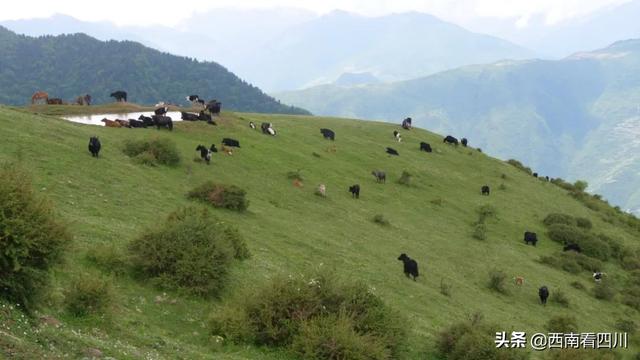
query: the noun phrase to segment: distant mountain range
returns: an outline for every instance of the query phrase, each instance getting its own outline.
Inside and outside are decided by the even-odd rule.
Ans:
[[[410,115],[416,125],[441,133],[470,138],[470,143],[498,157],[519,159],[544,175],[588,180],[591,190],[603,194],[614,203],[640,213],[640,124],[640,39],[618,42],[602,50],[578,53],[558,61],[531,60],[498,62],[488,65],[469,66],[414,80],[384,84],[349,86],[326,85],[293,92],[286,92],[275,95],[282,101],[306,108],[316,114],[375,119],[397,122]]]
[[[18,35],[0,26],[0,103],[21,105],[29,102],[34,91],[41,90],[48,92],[50,96],[72,101],[76,96],[87,93],[91,94],[95,102],[111,102],[110,93],[117,90],[128,91],[130,101],[151,104],[161,101],[184,104],[186,95],[197,94],[206,99],[214,98],[222,101],[224,108],[252,112],[305,114],[305,110],[283,105],[257,88],[243,81],[220,65],[212,62],[202,62],[161,52],[130,41],[100,41],[83,34],[36,37]]]

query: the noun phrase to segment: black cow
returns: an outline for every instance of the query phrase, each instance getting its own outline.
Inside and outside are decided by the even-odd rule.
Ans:
[[[206,104],[205,109],[209,111],[212,114],[219,114],[221,110],[221,102],[220,102],[216,100],[212,100]]]
[[[331,129],[321,128],[320,131],[325,139],[329,139],[333,141],[335,140],[335,135],[334,131],[330,130]]]
[[[169,110],[168,107],[164,106],[165,107],[160,107],[154,110],[155,115],[165,115],[168,111]]]
[[[94,136],[90,138],[90,142],[89,140],[88,148],[91,153],[93,157],[98,157],[101,148],[101,144],[98,137]]]
[[[198,116],[198,120],[203,121],[212,121],[212,118],[210,114],[206,114],[203,109],[202,111],[199,112]]]
[[[538,173],[536,172],[535,171],[532,175],[532,176],[537,178],[538,177]]]
[[[129,127],[132,128],[146,128],[147,126],[144,121],[134,119],[130,119],[128,120],[129,124]]]
[[[138,119],[139,120],[143,122],[145,126],[143,127],[151,126],[155,126],[155,124],[154,120],[150,117],[142,115],[140,115]]]
[[[545,181],[549,182],[550,180],[549,176],[545,176]]]
[[[353,193],[352,194],[352,197],[354,197],[359,200],[360,188],[359,184],[356,184],[349,187],[349,192]]]
[[[412,119],[409,117],[405,119],[402,122],[401,126],[406,130],[410,130],[412,127]]]
[[[490,187],[487,185],[485,185],[481,187],[481,194],[484,195],[488,195],[486,196],[490,195]]]
[[[466,138],[462,138],[461,141],[461,143],[463,147],[467,147],[468,141]]]
[[[421,142],[420,145],[420,151],[424,151],[430,153],[432,152],[432,148],[431,148],[430,144],[429,144],[425,142]]]
[[[228,138],[223,138],[222,143],[223,145],[231,147],[236,147],[240,148],[240,145],[238,141],[234,139]]]
[[[390,155],[399,156],[399,154],[395,149],[388,147],[386,149],[386,153],[388,153]]]
[[[196,149],[196,151],[200,151],[201,160],[202,158],[207,164],[208,166],[210,163],[211,155],[211,151],[204,146],[202,145],[198,145]]]
[[[119,90],[120,91],[116,91],[110,94],[110,97],[114,97],[115,98],[117,102],[127,102],[127,92]]]
[[[402,261],[404,265],[403,268],[404,273],[406,277],[412,277],[415,282],[417,280],[415,279],[419,276],[418,265],[416,261],[412,259],[404,253],[402,253],[398,258],[398,260]]]
[[[199,120],[199,116],[200,115],[191,113],[185,112],[181,112],[181,119],[187,121],[195,121]]]
[[[218,150],[215,145],[216,144],[212,144],[210,148],[210,151],[213,153],[217,153],[218,151]]]
[[[173,130],[173,122],[171,118],[171,117],[159,115],[153,115],[152,118],[157,129],[166,128],[171,131]]]
[[[448,135],[444,138],[443,142],[445,143],[452,144],[457,146],[459,142],[458,143],[458,139],[452,136]]]
[[[534,246],[536,246],[537,240],[538,242],[537,235],[535,232],[531,232],[527,231],[524,234],[524,242],[527,244],[531,243]]]
[[[566,244],[563,248],[563,251],[574,251],[578,253],[582,252],[581,251],[581,249],[579,245],[574,243],[568,243],[570,244]]]
[[[382,171],[376,170],[375,170],[370,173],[376,177],[376,182],[380,182],[385,183],[386,181],[386,173]]]
[[[541,303],[541,304],[546,305],[547,299],[549,296],[549,291],[547,287],[545,286],[540,287],[538,293]]]

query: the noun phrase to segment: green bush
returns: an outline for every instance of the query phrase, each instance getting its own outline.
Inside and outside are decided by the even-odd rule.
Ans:
[[[208,181],[190,191],[187,195],[188,198],[199,200],[212,205],[217,208],[223,208],[241,212],[246,210],[249,206],[249,202],[246,198],[246,191],[234,185],[229,185],[219,184],[212,181]]]
[[[295,170],[297,171],[289,171],[287,174],[287,178],[291,180],[295,180],[302,181],[304,180],[300,170]]]
[[[603,280],[600,282],[595,284],[593,291],[594,295],[597,299],[608,301],[612,301],[616,294],[615,288],[607,281]]]
[[[498,188],[500,190],[507,190],[507,186],[503,183],[501,183]]]
[[[29,175],[14,165],[0,163],[0,297],[10,301],[22,304],[29,312],[32,305],[44,292],[49,281],[49,271],[52,266],[60,262],[64,251],[71,241],[71,236],[63,223],[58,220],[51,204],[35,194],[32,189]]]
[[[476,223],[474,227],[473,234],[472,233],[473,238],[477,239],[478,240],[486,240],[487,236],[486,237],[487,228],[485,224],[481,223]]]
[[[560,289],[556,289],[556,290],[552,292],[551,299],[551,301],[560,305],[564,307],[569,307],[570,303],[569,299],[568,298],[564,292]]]
[[[108,313],[114,298],[112,285],[110,280],[97,276],[84,274],[74,279],[65,292],[65,305],[70,314],[79,317],[90,315]]]
[[[215,315],[211,322],[212,333],[234,341],[250,341],[258,345],[288,347],[301,355],[323,354],[324,345],[335,340],[352,349],[360,349],[361,344],[369,344],[374,354],[388,354],[387,358],[397,358],[404,345],[407,334],[406,322],[398,313],[392,310],[363,283],[345,283],[339,280],[331,273],[321,272],[308,276],[277,277],[264,286],[233,304],[236,310],[224,310],[229,315]],[[331,334],[332,330],[340,333]]]
[[[449,283],[444,280],[446,279],[441,279],[440,286],[440,293],[445,296],[450,297],[451,295],[452,285]]]
[[[519,161],[514,159],[511,159],[507,160],[507,163],[529,174],[530,175],[532,175],[533,172],[532,172],[531,168],[525,166]]]
[[[543,221],[543,223],[547,226],[556,225],[554,224],[575,225],[576,221],[574,217],[566,214],[558,213],[551,213],[547,215]]]
[[[490,289],[503,294],[507,294],[506,283],[507,276],[506,273],[500,270],[491,270],[489,274],[489,281],[488,286]]]
[[[584,290],[586,289],[585,285],[578,281],[573,281],[570,285],[576,289],[580,290]]]
[[[620,331],[628,333],[629,335],[633,335],[637,330],[637,325],[633,320],[629,319],[618,319],[615,325],[616,329],[620,330]]]
[[[589,219],[580,217],[578,217],[574,220],[576,220],[576,225],[581,228],[589,230],[593,227],[592,223]]]
[[[554,224],[548,227],[548,237],[553,240],[561,244],[578,244],[582,250],[582,254],[605,261],[610,257],[611,251],[609,245],[592,234],[576,226],[561,224]]]
[[[177,166],[181,161],[179,152],[176,145],[172,140],[165,138],[154,138],[147,140],[128,140],[124,142],[123,152],[128,156],[140,163],[153,166],[158,165]]]
[[[574,316],[570,315],[558,315],[550,318],[546,325],[547,330],[551,332],[566,333],[575,333],[578,331],[577,320]]]
[[[113,244],[109,243],[110,244],[99,244],[89,249],[87,253],[87,259],[105,272],[117,275],[122,275],[126,273],[129,267],[129,264],[127,254]]]
[[[484,204],[486,205],[479,206],[476,211],[478,214],[478,223],[483,223],[488,219],[497,217],[497,211],[494,206],[493,206],[489,204]]]
[[[174,212],[163,222],[152,230],[148,230],[132,242],[129,247],[132,255],[132,263],[146,277],[153,279],[156,285],[181,288],[198,295],[209,295],[216,296],[226,284],[228,273],[234,258],[241,259],[248,255],[246,245],[236,230],[222,223],[208,213],[207,209],[200,209],[193,207],[186,207]]]
[[[587,189],[588,185],[589,184],[585,181],[583,180],[579,180],[574,183],[574,188],[579,191],[582,192],[583,192]]]
[[[624,304],[637,310],[640,311],[640,285],[636,284],[632,284],[624,289],[622,296],[623,296],[622,301]]]
[[[410,186],[411,182],[412,175],[408,172],[407,171],[403,171],[400,178],[399,177],[398,183],[402,185],[409,186]]]
[[[380,225],[385,226],[389,226],[390,224],[390,222],[385,218],[383,214],[376,214],[373,218],[373,222]]]

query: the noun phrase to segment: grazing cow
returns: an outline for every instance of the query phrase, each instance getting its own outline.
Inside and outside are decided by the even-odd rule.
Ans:
[[[154,120],[150,117],[142,115],[140,115],[138,119],[139,120],[143,122],[144,126],[144,127],[151,126],[155,126],[155,124]]]
[[[320,131],[325,139],[329,139],[333,141],[335,140],[335,135],[334,131],[330,130],[331,129],[321,128]]]
[[[393,133],[395,139],[399,142],[403,141],[402,140],[401,134],[397,131],[394,130]]]
[[[429,144],[425,142],[421,142],[420,145],[420,151],[424,151],[430,153],[432,152],[432,148],[431,148],[430,144]]]
[[[488,195],[486,196],[490,195],[490,187],[487,185],[485,185],[481,187],[481,194],[484,195]]]
[[[264,123],[264,121],[261,125],[261,129],[263,133],[263,134],[267,134],[273,136],[277,135],[276,134],[276,132],[273,128],[271,123]]]
[[[409,117],[405,119],[402,122],[401,126],[406,130],[410,130],[412,127],[412,119]]]
[[[581,253],[581,249],[579,245],[575,243],[568,243],[570,244],[566,244],[563,248],[563,251],[574,251],[578,253]]]
[[[153,118],[154,124],[158,130],[162,128],[166,128],[171,131],[173,130],[173,122],[171,118],[171,117],[159,115],[152,115],[152,120]]]
[[[224,145],[231,147],[236,147],[240,148],[240,146],[239,141],[229,138],[223,138],[222,143]]]
[[[323,197],[326,197],[326,188],[325,184],[320,184],[317,189],[317,194]]]
[[[385,183],[386,181],[386,173],[382,171],[376,170],[372,171],[371,174],[375,176],[376,180],[376,182],[381,183],[379,182]]]
[[[127,92],[119,90],[120,91],[116,91],[110,94],[110,97],[114,97],[115,98],[117,102],[127,102]]]
[[[46,104],[49,97],[48,98],[48,93],[47,93],[43,91],[38,91],[33,94],[31,99],[32,103],[33,104],[34,104],[41,101]]]
[[[547,287],[546,286],[542,286],[541,288],[540,286],[538,293],[541,303],[541,304],[546,305],[547,299],[549,296],[549,291]]]
[[[524,234],[524,240],[525,244],[529,244],[530,242],[535,247],[538,240],[537,239],[537,235],[535,232],[531,232],[527,231]]]
[[[538,177],[538,173],[536,172],[535,172],[531,175],[536,178]]]
[[[252,121],[251,123],[250,121],[249,126],[251,129],[256,129],[256,127],[254,123]]]
[[[467,147],[468,141],[466,138],[462,138],[461,141],[461,143],[463,147]]]
[[[545,179],[548,183],[550,180],[549,176],[545,176]]]
[[[403,270],[406,277],[411,277],[415,281],[417,280],[416,279],[419,275],[418,267],[418,263],[414,260],[412,259],[404,253],[402,253],[398,258],[398,260],[402,261],[404,266],[403,265]]]
[[[600,282],[602,279],[603,275],[607,275],[605,273],[601,272],[595,272],[593,273],[593,277],[595,281],[596,282]]]
[[[117,119],[113,121],[119,122],[118,123],[122,126],[120,127],[130,127],[130,124],[128,120],[121,120]]]
[[[360,188],[359,184],[356,184],[349,187],[349,192],[353,193],[352,194],[352,197],[354,197],[359,200]]]
[[[187,121],[198,121],[199,119],[199,115],[197,114],[190,113],[186,112],[181,112],[181,119]]]
[[[99,153],[101,148],[101,144],[98,137],[94,136],[90,138],[90,142],[89,140],[88,148],[93,157],[99,157]]]
[[[452,136],[448,135],[444,138],[443,142],[451,145],[452,144],[457,146],[459,142],[458,143],[458,139]]]
[[[210,164],[211,156],[212,153],[211,150],[202,145],[198,145],[196,148],[196,151],[200,151],[200,155],[201,159],[205,161],[207,164],[208,165]]]
[[[48,98],[46,101],[47,104],[50,105],[63,105],[63,103],[62,99],[58,98]]]
[[[220,102],[216,100],[211,100],[213,101],[208,102],[204,109],[208,110],[212,115],[215,114],[219,114],[221,110],[221,102]]]
[[[398,151],[392,148],[388,147],[386,149],[386,153],[388,153],[390,155],[399,156],[399,153],[397,152]]]
[[[105,118],[101,120],[105,125],[107,127],[120,128],[122,125],[118,122],[113,120],[109,120]]]
[[[165,106],[163,106],[154,110],[155,115],[165,115],[169,110],[169,108]]]
[[[129,119],[128,121],[131,128],[146,128],[147,126],[144,122],[144,121],[133,119]]]
[[[513,279],[515,280],[515,284],[519,286],[522,286],[524,283],[524,277],[520,276],[517,276]]]

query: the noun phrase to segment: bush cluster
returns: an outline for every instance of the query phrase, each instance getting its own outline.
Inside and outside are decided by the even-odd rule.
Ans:
[[[129,267],[129,264],[127,254],[113,244],[98,244],[87,251],[87,255],[86,256],[88,260],[104,271],[116,275],[122,275],[126,273]]]
[[[222,223],[204,209],[185,207],[174,212],[161,224],[152,230],[147,231],[133,241],[129,247],[132,258],[132,264],[146,277],[151,279],[159,286],[181,288],[198,295],[207,296],[216,296],[226,284],[229,271],[234,259],[243,259],[250,256],[246,244],[236,229]]]
[[[363,283],[347,283],[340,281],[332,273],[320,272],[310,276],[277,277],[250,296],[246,296],[240,301],[232,304],[213,314],[210,324],[212,333],[235,342],[249,342],[260,345],[288,348],[302,358],[309,359],[384,359],[397,358],[402,350],[407,333],[405,322],[399,314],[391,309]]]
[[[377,224],[384,226],[389,226],[390,224],[389,220],[382,214],[377,214],[373,217],[372,221]]]
[[[616,289],[607,281],[603,280],[600,282],[595,284],[593,291],[594,295],[597,299],[608,301],[612,301],[616,294]]]
[[[577,320],[574,316],[570,315],[558,315],[550,318],[546,325],[547,330],[551,332],[564,333],[575,333],[578,331]]]
[[[401,176],[398,181],[398,183],[402,185],[409,186],[411,185],[411,182],[412,174],[408,172],[406,170],[402,172]]]
[[[114,297],[112,285],[109,280],[98,276],[84,274],[74,279],[65,292],[65,304],[68,311],[73,315],[79,317],[90,315],[107,313],[112,305]]]
[[[570,303],[569,299],[564,292],[560,289],[556,289],[556,290],[552,292],[551,299],[551,301],[560,305],[564,307],[569,307]]]
[[[582,254],[569,251],[555,255],[547,256],[543,256],[540,258],[540,262],[573,274],[577,274],[584,270],[591,272],[601,271],[603,268],[603,264],[600,260],[589,257]]]
[[[532,172],[531,168],[527,167],[520,162],[520,161],[514,159],[510,159],[506,161],[508,162],[507,163],[521,170],[530,175],[532,175],[533,171]]]
[[[43,292],[49,281],[49,271],[52,266],[60,262],[64,251],[71,241],[71,236],[66,227],[56,216],[50,203],[39,197],[33,192],[29,175],[15,165],[5,164],[0,164],[0,298],[19,303],[29,310],[31,306]]]
[[[506,284],[507,275],[504,271],[498,270],[491,270],[489,274],[489,278],[488,287],[493,290],[500,293],[505,294],[507,293]]]
[[[477,239],[478,240],[486,240],[487,236],[486,234],[487,230],[487,228],[485,224],[481,223],[477,223],[474,225],[474,229],[472,234],[473,238]]]
[[[125,141],[123,151],[126,155],[132,158],[137,162],[146,165],[154,166],[158,165],[177,166],[181,160],[179,152],[175,144],[172,140],[165,138],[154,138],[147,140],[129,140]]]
[[[606,262],[611,257],[611,250],[609,244],[591,233],[574,225],[569,225],[556,223],[548,227],[548,234],[549,238],[561,244],[571,244],[571,243],[579,245],[583,254]]]
[[[241,212],[246,210],[249,206],[249,202],[246,198],[246,191],[234,185],[229,185],[219,184],[212,181],[208,181],[190,191],[187,195],[188,198],[200,200],[217,208],[223,208]]]

